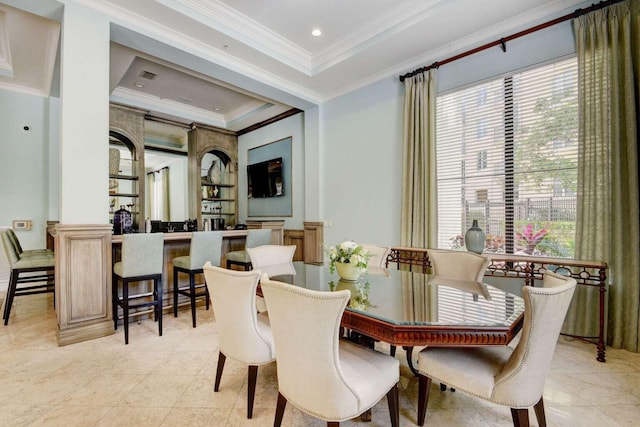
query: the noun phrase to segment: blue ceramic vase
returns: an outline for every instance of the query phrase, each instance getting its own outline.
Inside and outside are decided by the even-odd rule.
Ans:
[[[465,245],[468,251],[473,252],[478,254],[482,254],[485,248],[486,236],[482,229],[478,225],[478,221],[474,219],[472,225],[472,227],[467,230],[465,234]]]

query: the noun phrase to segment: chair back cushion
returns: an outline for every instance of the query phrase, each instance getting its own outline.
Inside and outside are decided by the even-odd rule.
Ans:
[[[7,234],[14,246],[18,255],[22,254],[24,251],[21,245],[17,236],[13,230],[9,228],[6,231]]]
[[[284,275],[296,275],[296,271],[293,265],[293,258],[296,248],[295,244],[291,246],[273,245],[264,245],[251,248],[246,249],[249,256],[253,268],[261,270],[262,274],[266,274],[270,277]]]
[[[525,315],[521,339],[500,373],[495,377],[494,400],[508,403],[513,407],[526,407],[535,405],[542,395],[545,381],[562,325],[576,286],[576,279],[559,275],[546,271],[543,288],[526,286],[523,289],[523,297],[525,304]]]
[[[490,262],[489,258],[475,253],[464,251],[434,250],[429,249],[428,255],[432,268],[433,276],[466,281],[482,282],[485,271]]]
[[[19,261],[20,257],[9,235],[8,231],[0,231],[6,255],[9,262],[12,265]]]
[[[164,250],[164,235],[161,233],[142,233],[140,234],[124,234],[122,239],[121,260],[121,277],[133,277],[160,274],[162,274],[164,262],[163,258]]]
[[[213,266],[208,261],[203,268],[206,284],[210,294],[218,331],[220,351],[234,360],[251,365],[258,365],[271,362],[276,358],[272,339],[269,331],[259,326],[256,305],[256,288],[261,274],[260,270],[243,271],[228,270]]]
[[[191,270],[202,269],[207,262],[214,266],[220,266],[222,253],[223,231],[199,231],[192,233],[189,258],[190,265],[189,267]]]
[[[245,244],[245,248],[253,248],[258,246],[267,245],[271,244],[272,229],[249,229],[247,233]]]
[[[363,249],[372,254],[369,260],[368,265],[369,267],[386,268],[386,264],[387,258],[390,252],[390,247],[384,247],[375,245],[367,244],[362,244]]]
[[[307,289],[271,280],[263,275],[261,285],[270,319],[275,346],[278,354],[277,365],[278,389],[287,400],[305,412],[327,420],[327,414],[338,420],[343,414],[353,414],[359,403],[355,392],[347,384],[344,373],[340,365],[339,344],[338,336],[342,315],[350,296],[350,290],[324,292]]]

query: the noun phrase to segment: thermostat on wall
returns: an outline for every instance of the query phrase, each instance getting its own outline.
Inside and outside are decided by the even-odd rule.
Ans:
[[[30,220],[14,220],[12,224],[12,228],[15,230],[31,230],[32,226],[32,221]]]

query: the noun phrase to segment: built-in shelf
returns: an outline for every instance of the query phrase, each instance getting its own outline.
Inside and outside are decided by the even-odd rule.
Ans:
[[[138,194],[128,193],[110,193],[109,195],[113,197],[121,197],[136,198],[140,196]]]
[[[126,180],[137,181],[139,178],[137,176],[123,175],[109,175],[109,178],[112,179],[117,179]]]

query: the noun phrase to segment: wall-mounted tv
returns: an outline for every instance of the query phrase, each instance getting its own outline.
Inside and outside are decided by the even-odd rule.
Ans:
[[[283,169],[283,164],[282,157],[281,157],[257,163],[251,164],[247,166],[248,182],[248,197],[253,198],[279,197],[284,196]]]

